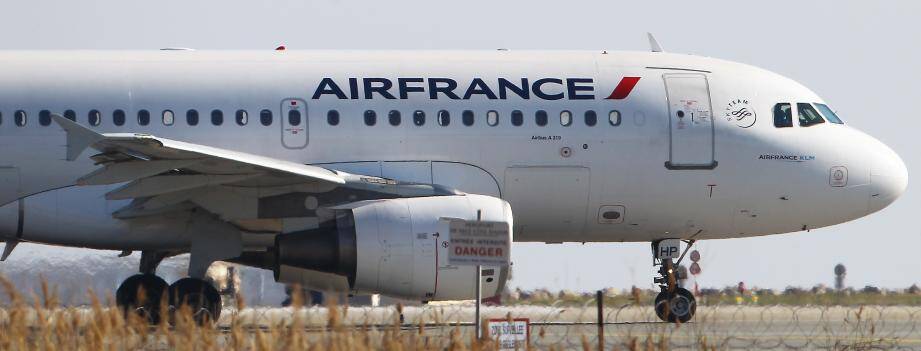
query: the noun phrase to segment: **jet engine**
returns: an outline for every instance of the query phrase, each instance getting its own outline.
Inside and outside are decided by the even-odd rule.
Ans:
[[[508,203],[495,197],[465,194],[461,195],[362,201],[334,208],[332,219],[324,222],[316,229],[277,235],[275,243],[275,280],[286,283],[295,283],[312,289],[363,294],[377,293],[402,298],[425,301],[471,299],[475,297],[476,267],[449,265],[448,260],[450,245],[449,222],[453,219],[498,222],[508,226],[508,241],[511,242],[512,212]],[[483,297],[495,296],[501,292],[509,274],[507,266],[483,267],[481,278]]]

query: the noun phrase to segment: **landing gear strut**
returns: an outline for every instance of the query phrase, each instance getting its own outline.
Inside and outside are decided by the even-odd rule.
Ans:
[[[654,258],[653,262],[654,266],[659,266],[658,276],[653,280],[661,289],[655,300],[655,312],[660,319],[667,322],[684,323],[692,319],[696,311],[696,300],[691,292],[683,288],[677,286],[678,274],[677,266],[694,243],[694,240],[687,241],[688,247],[678,256],[681,241],[677,239],[667,239],[652,243]],[[674,262],[677,257],[677,263]]]

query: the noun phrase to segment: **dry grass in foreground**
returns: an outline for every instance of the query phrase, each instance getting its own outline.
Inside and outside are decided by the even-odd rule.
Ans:
[[[89,307],[61,307],[55,291],[43,282],[38,293],[25,296],[18,293],[10,282],[0,277],[3,298],[11,302],[0,307],[0,350],[373,350],[496,350],[498,345],[494,340],[473,338],[470,327],[453,324],[452,320],[469,320],[468,316],[445,316],[440,313],[422,313],[416,308],[377,309],[373,312],[331,304],[323,308],[300,308],[298,302],[280,318],[254,318],[252,308],[245,311],[242,304],[226,310],[219,327],[201,326],[194,321],[191,311],[181,309],[155,326],[133,313],[126,316],[112,304],[93,299]],[[782,349],[787,348],[858,349],[886,349],[914,339],[915,319],[921,312],[897,309],[872,310],[810,309],[800,310],[785,308],[748,311],[757,307],[741,306],[725,311],[719,308],[703,311],[693,323],[684,325],[624,322],[606,327],[606,337],[601,339],[595,325],[562,327],[553,324],[565,320],[580,320],[585,311],[574,311],[575,316],[561,316],[567,308],[552,309],[558,313],[539,307],[530,314],[544,315],[543,325],[532,325],[531,345],[536,349],[563,350],[575,349],[596,350],[599,342],[604,342],[607,350],[730,349]],[[631,311],[649,311],[641,306],[606,310],[606,318],[613,322],[622,317],[632,320],[649,320],[649,316],[631,315]],[[491,318],[510,318],[526,312],[512,310]],[[768,333],[768,338],[759,340],[758,333]],[[432,324],[445,326],[428,329]],[[783,334],[798,333],[789,338]]]
[[[11,303],[0,311],[0,350],[136,350],[140,349],[163,350],[377,350],[496,350],[496,344],[489,340],[462,339],[459,332],[453,331],[450,338],[427,336],[424,329],[402,330],[397,316],[392,327],[376,328],[350,328],[340,324],[340,314],[336,305],[329,305],[328,329],[321,331],[308,331],[297,317],[285,324],[264,328],[248,328],[234,319],[226,329],[209,325],[201,326],[195,322],[190,311],[186,308],[177,311],[157,325],[151,325],[144,319],[132,313],[126,315],[111,303],[105,305],[93,297],[90,308],[60,308],[54,291],[43,282],[40,296],[32,295],[30,304],[7,279],[0,278],[0,283]]]

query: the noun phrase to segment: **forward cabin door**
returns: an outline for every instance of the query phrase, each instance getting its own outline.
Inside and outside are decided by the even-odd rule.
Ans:
[[[714,126],[712,109],[707,78],[704,74],[689,73],[665,74],[664,79],[668,100],[670,127],[670,140],[669,159],[665,164],[668,169],[712,169],[716,167],[717,163],[714,158]]]
[[[300,99],[284,99],[281,104],[281,115],[280,115],[282,130],[282,142],[285,147],[291,149],[300,149],[306,147],[308,142],[307,117],[307,106],[305,101]]]

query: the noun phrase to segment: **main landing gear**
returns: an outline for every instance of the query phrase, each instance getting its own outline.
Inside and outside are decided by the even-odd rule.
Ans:
[[[144,251],[142,255],[140,269],[140,273],[127,278],[118,288],[116,294],[116,303],[126,315],[133,312],[152,324],[159,324],[164,313],[170,314],[178,310],[188,309],[194,321],[200,324],[204,324],[217,321],[220,315],[222,305],[221,296],[214,286],[200,277],[183,278],[169,285],[161,278],[155,275],[156,267],[169,253]]]
[[[653,280],[661,289],[655,300],[655,312],[660,319],[667,322],[683,323],[692,319],[696,311],[696,301],[692,293],[686,289],[676,286],[679,278],[677,267],[687,252],[694,244],[694,240],[687,241],[687,247],[682,253],[680,249],[681,239],[667,239],[651,243],[654,257],[653,264],[659,267],[658,276]],[[677,263],[673,260],[677,257]]]

